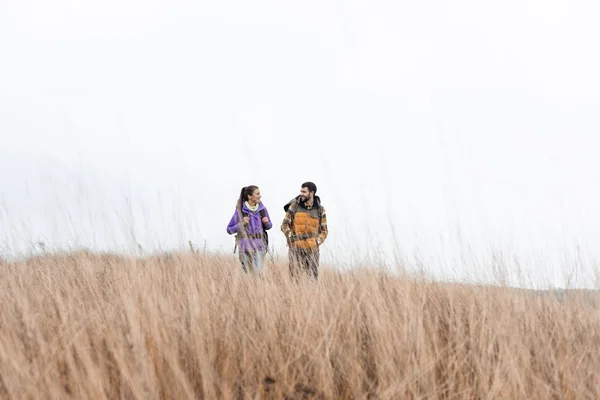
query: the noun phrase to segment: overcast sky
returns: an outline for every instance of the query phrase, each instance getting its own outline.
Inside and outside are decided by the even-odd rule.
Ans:
[[[600,97],[599,6],[593,1],[510,0],[496,3],[476,1],[257,1],[80,1],[2,0],[0,4],[0,242],[7,254],[26,250],[39,239],[52,246],[85,246],[101,249],[130,249],[135,242],[148,251],[186,246],[188,241],[231,253],[234,239],[224,232],[241,186],[257,184],[274,221],[271,241],[282,255],[286,249],[279,230],[283,204],[296,195],[303,181],[314,180],[328,213],[331,234],[323,250],[324,262],[342,267],[363,261],[393,264],[399,255],[413,267],[421,260],[430,275],[484,281],[499,275],[491,260],[504,256],[509,262],[508,278],[514,285],[593,285],[593,269],[600,258],[600,160]],[[571,281],[565,280],[575,264],[582,271]]]

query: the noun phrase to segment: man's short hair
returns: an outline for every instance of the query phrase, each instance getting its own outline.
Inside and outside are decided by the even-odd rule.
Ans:
[[[302,188],[306,187],[309,191],[310,192],[314,192],[316,195],[317,190],[317,186],[312,182],[306,182],[302,184],[301,188]]]

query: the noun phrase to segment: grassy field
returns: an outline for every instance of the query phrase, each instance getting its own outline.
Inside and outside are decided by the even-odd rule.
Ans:
[[[287,265],[270,263],[262,276],[244,275],[232,256],[187,253],[141,258],[80,252],[36,257],[17,263],[0,264],[0,398],[164,399],[425,399],[565,399],[600,398],[600,318],[594,293],[564,292],[561,298],[537,292],[505,288],[436,283],[407,278],[392,277],[380,271],[362,269],[340,274],[324,268],[320,282],[288,280]]]

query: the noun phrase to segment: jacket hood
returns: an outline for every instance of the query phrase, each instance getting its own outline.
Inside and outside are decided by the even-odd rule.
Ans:
[[[299,203],[300,201],[300,195],[297,196],[284,205],[284,211],[287,212],[290,206],[294,203]],[[315,195],[314,198],[314,204],[315,206],[319,206],[320,204],[320,197]]]

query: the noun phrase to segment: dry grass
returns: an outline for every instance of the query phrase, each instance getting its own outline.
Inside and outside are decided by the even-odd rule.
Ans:
[[[365,399],[471,398],[540,399],[600,398],[600,314],[593,304],[596,299],[567,293],[561,303],[553,296],[540,296],[529,291],[477,286],[437,284],[390,277],[380,272],[363,270],[341,274],[326,271],[317,285],[305,279],[295,284],[287,278],[285,265],[275,266],[261,278],[242,274],[235,260],[224,256],[187,254],[141,259],[83,253],[32,258],[24,262],[0,265],[0,398],[19,398],[256,399]]]

